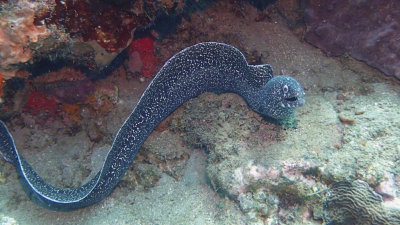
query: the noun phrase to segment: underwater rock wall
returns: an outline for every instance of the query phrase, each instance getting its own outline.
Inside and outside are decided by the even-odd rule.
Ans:
[[[190,1],[108,1],[104,0],[80,1],[68,0],[64,1],[56,0],[43,0],[39,1],[27,0],[19,1],[0,1],[0,49],[2,53],[0,57],[0,76],[6,80],[16,76],[20,77],[18,70],[25,69],[29,65],[23,64],[28,62],[36,64],[44,59],[50,62],[60,63],[62,59],[72,64],[76,63],[95,71],[101,69],[113,60],[115,56],[128,46],[134,37],[134,32],[138,30],[153,30],[154,22],[160,17],[178,17],[183,13],[185,4],[194,3]],[[204,1],[195,1],[199,4]],[[159,35],[155,31],[154,36]]]
[[[59,0],[22,0],[20,1],[0,1],[0,103],[8,103],[7,98],[12,96],[6,91],[13,92],[12,87],[7,88],[6,82],[12,78],[21,78],[19,86],[23,86],[27,77],[32,78],[68,67],[79,70],[90,79],[104,78],[123,63],[128,55],[120,53],[129,46],[130,64],[139,65],[133,67],[133,72],[137,72],[144,77],[151,77],[154,73],[156,61],[154,50],[153,39],[160,37],[174,28],[180,19],[187,6],[200,8],[209,1],[185,1],[181,0],[173,1],[130,1],[122,0],[118,1],[96,0],[91,1]],[[66,79],[74,79],[73,73],[63,73]],[[160,29],[159,20],[165,21]],[[147,40],[146,44],[142,44],[143,40]],[[132,39],[137,39],[134,43]]]
[[[304,17],[307,28],[305,35],[305,40],[321,49],[329,55],[334,56],[348,54],[357,59],[365,62],[371,66],[376,67],[387,75],[394,76],[400,79],[400,2],[396,0],[377,0],[369,1],[361,0],[357,1],[345,0],[308,0],[302,1],[304,5]]]

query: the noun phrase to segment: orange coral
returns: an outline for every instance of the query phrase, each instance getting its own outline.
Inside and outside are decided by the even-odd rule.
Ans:
[[[76,104],[68,104],[64,103],[62,106],[62,110],[68,117],[70,119],[76,122],[79,122],[81,120],[80,111],[80,105]]]
[[[33,52],[27,47],[30,42],[38,42],[39,38],[43,38],[49,36],[50,34],[49,30],[44,26],[34,26],[35,7],[36,9],[38,4],[25,1],[20,1],[16,6],[0,15],[0,68],[3,72],[8,71],[8,75],[2,78],[6,79],[10,78],[16,74],[12,72],[12,64],[30,61]]]

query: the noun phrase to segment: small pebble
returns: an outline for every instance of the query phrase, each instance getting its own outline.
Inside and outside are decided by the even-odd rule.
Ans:
[[[339,120],[344,124],[349,124],[353,125],[355,122],[355,120],[354,119],[342,116],[339,116]]]

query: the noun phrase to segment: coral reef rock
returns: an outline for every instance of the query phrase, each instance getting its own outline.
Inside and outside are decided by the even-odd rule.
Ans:
[[[7,79],[16,75],[17,69],[12,65],[14,64],[28,62],[32,56],[32,50],[26,47],[31,43],[38,42],[42,38],[48,37],[50,35],[50,31],[43,25],[38,25],[34,24],[35,11],[40,10],[39,4],[25,1],[19,1],[17,5],[11,6],[0,11],[0,76]]]
[[[344,54],[349,54],[359,60],[364,61],[371,66],[375,67],[382,71],[388,75],[395,76],[400,79],[400,2],[396,0],[381,0],[367,1],[335,0],[331,1],[325,0],[312,0],[310,1],[305,1],[305,21],[307,25],[307,30],[305,34],[305,40],[321,49],[329,55],[336,56]]]

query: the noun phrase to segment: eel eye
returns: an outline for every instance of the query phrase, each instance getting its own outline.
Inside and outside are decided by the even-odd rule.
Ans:
[[[284,85],[282,89],[285,94],[288,93],[288,89],[289,89],[287,85]]]

